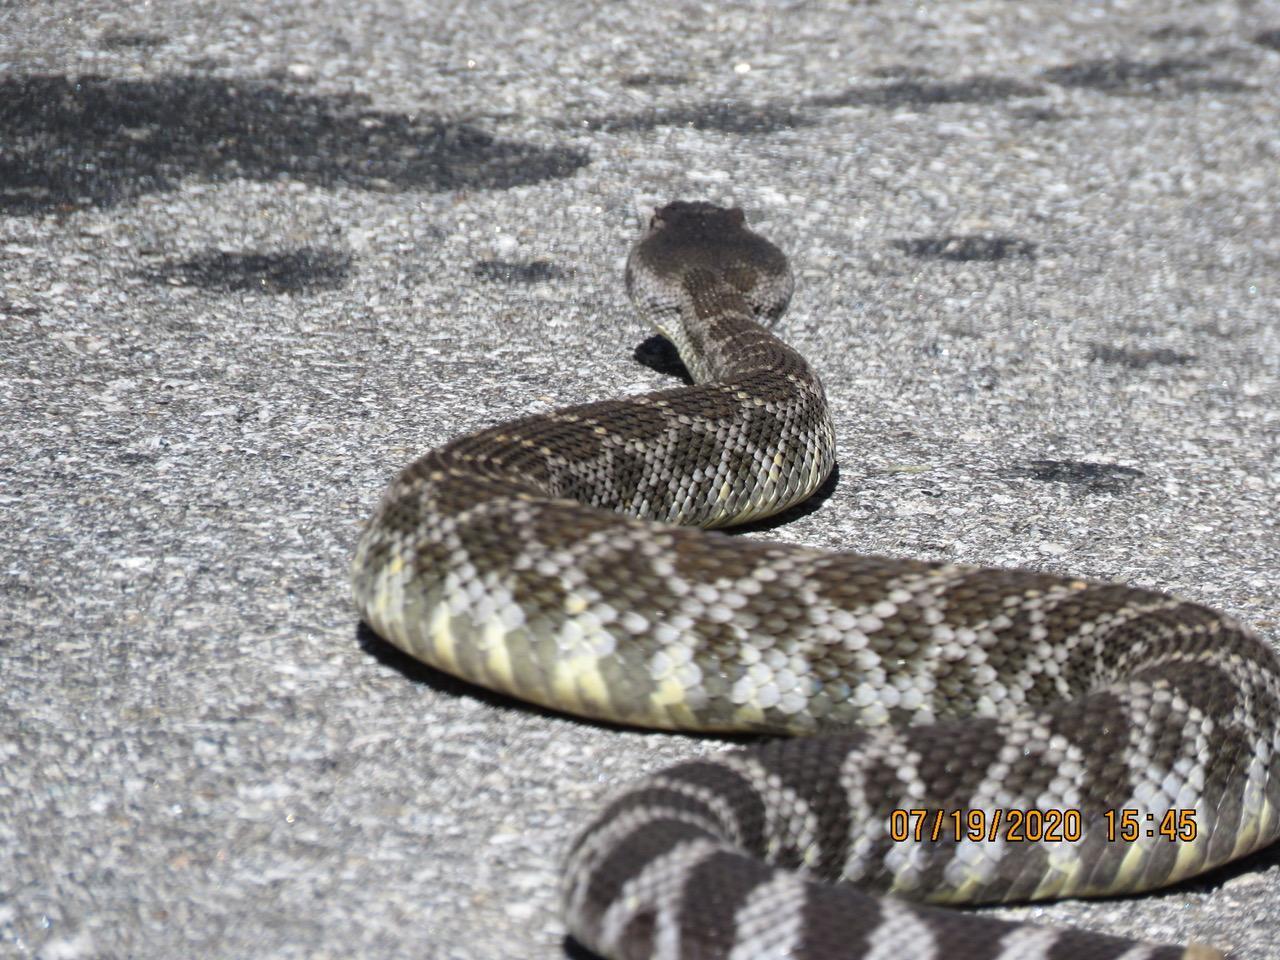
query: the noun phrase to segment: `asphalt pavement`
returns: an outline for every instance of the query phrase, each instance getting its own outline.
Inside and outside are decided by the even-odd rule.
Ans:
[[[780,329],[824,377],[838,430],[840,475],[816,508],[751,535],[824,547],[1058,571],[1167,589],[1234,614],[1280,644],[1280,2],[1127,2],[465,3],[249,0],[0,0],[0,946],[0,956],[44,958],[563,958],[557,891],[559,854],[611,789],[674,759],[726,749],[724,741],[613,729],[525,707],[413,665],[358,627],[346,574],[356,534],[396,470],[452,435],[534,410],[670,386],[669,365],[629,310],[620,270],[645,206],[675,198],[734,202],[793,259],[799,288]],[[1004,914],[1159,940],[1211,942],[1242,960],[1280,960],[1280,849],[1152,896],[1002,909]]]

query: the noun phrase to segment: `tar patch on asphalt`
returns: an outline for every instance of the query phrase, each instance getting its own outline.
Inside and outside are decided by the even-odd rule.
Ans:
[[[567,272],[550,261],[541,259],[528,261],[481,260],[473,264],[471,272],[475,278],[487,281],[515,284],[531,284],[561,279],[567,276]]]
[[[1036,248],[1033,243],[1011,236],[943,235],[903,239],[892,241],[892,246],[914,257],[928,259],[967,262],[991,262],[1013,258],[1034,259]]]
[[[1195,356],[1165,348],[1156,348],[1140,349],[1119,347],[1102,344],[1095,344],[1090,347],[1090,359],[1102,363],[1134,369],[1143,369],[1153,366],[1179,366],[1189,364],[1195,360]]]
[[[372,109],[361,95],[306,95],[273,83],[184,75],[142,80],[94,76],[0,75],[0,142],[6,146],[0,165],[0,213],[27,215],[115,205],[145,194],[178,189],[183,179],[285,181],[377,191],[504,189],[567,176],[588,162],[586,152],[567,148],[546,148],[493,136],[476,127],[428,114],[407,114]]]
[[[1053,482],[1080,485],[1091,491],[1104,492],[1116,492],[1126,490],[1139,478],[1146,475],[1140,470],[1119,465],[1068,460],[1035,460],[1016,464],[1002,474],[1007,479],[1029,479],[1041,482]]]
[[[197,287],[224,292],[251,291],[274,294],[341,288],[350,272],[351,255],[337,251],[305,247],[293,250],[273,253],[209,251],[187,259],[168,261],[158,268],[139,274],[153,283]]]

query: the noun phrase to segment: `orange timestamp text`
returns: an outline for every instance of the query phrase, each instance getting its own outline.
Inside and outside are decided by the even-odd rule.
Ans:
[[[1084,815],[1076,808],[1024,809],[959,809],[899,808],[890,812],[888,827],[890,839],[895,842],[953,840],[1023,842],[1078,842],[1084,837]],[[1102,813],[1102,824],[1107,842],[1135,842],[1143,838],[1190,842],[1196,840],[1197,830],[1194,809],[1169,809],[1160,815],[1127,808]]]

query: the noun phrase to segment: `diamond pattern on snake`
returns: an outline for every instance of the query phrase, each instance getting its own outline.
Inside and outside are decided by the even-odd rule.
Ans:
[[[742,211],[679,201],[657,210],[627,259],[626,286],[639,312],[676,346],[694,385],[534,415],[462,436],[428,453],[397,476],[360,538],[352,567],[358,613],[383,638],[429,665],[508,695],[591,718],[670,730],[747,731],[798,736],[660,771],[616,795],[568,850],[561,898],[568,931],[589,949],[609,958],[897,958],[1105,960],[1221,956],[1210,945],[1161,946],[1076,930],[1027,925],[939,906],[1139,892],[1168,885],[1265,846],[1280,834],[1280,663],[1269,645],[1222,613],[1160,593],[1018,569],[987,569],[753,542],[707,530],[772,515],[810,496],[834,467],[833,430],[821,383],[808,362],[770,331],[793,291],[786,256],[746,226]]]

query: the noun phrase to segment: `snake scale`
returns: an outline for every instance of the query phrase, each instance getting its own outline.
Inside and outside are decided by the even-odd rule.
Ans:
[[[1135,892],[1175,882],[1268,844],[1280,834],[1280,661],[1268,645],[1225,615],[1160,593],[1021,570],[985,569],[755,542],[703,530],[773,514],[809,496],[834,467],[834,436],[821,385],[805,360],[766,329],[784,310],[793,286],[785,255],[746,226],[742,211],[680,201],[658,209],[627,260],[627,289],[638,308],[677,348],[694,385],[526,417],[458,438],[426,454],[395,478],[356,548],[352,579],[359,613],[380,636],[432,666],[506,694],[592,718],[657,728],[813,734],[671,767],[620,793],[569,850],[562,896],[569,932],[593,952],[621,958],[1089,960],[1220,956],[1213,948],[1154,946],[1087,932],[1027,925],[935,906]],[[1076,836],[986,831],[1028,810],[1076,814]],[[1147,826],[1190,810],[1190,831],[1109,839],[1105,824],[1128,811]],[[918,809],[917,832],[904,838],[893,824]]]

